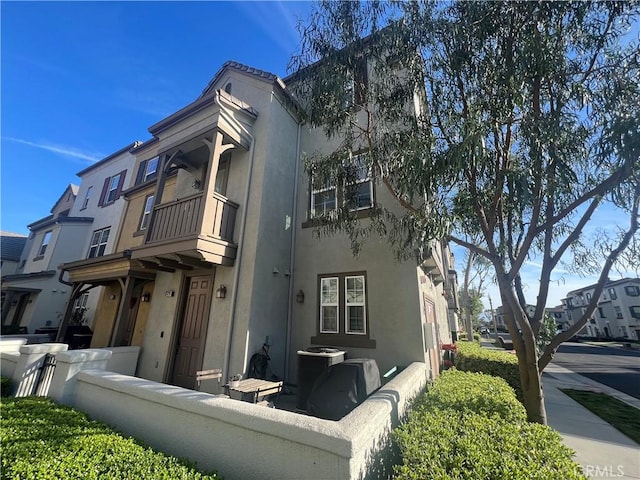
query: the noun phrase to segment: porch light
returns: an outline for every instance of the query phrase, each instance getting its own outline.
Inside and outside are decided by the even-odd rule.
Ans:
[[[300,290],[299,291],[296,295],[296,299],[297,303],[303,303],[305,299],[304,291]]]
[[[225,285],[221,284],[217,290],[216,291],[216,298],[226,298],[226,295],[227,289]]]
[[[141,302],[149,302],[150,300],[150,292],[146,292],[142,294],[141,298]]]

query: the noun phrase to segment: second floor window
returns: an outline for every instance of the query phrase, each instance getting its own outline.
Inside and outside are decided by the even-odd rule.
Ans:
[[[610,298],[613,300],[617,299],[617,295],[615,289],[616,288],[609,288],[608,290]]]
[[[51,238],[52,232],[53,231],[47,231],[44,235],[41,245],[38,251],[38,257],[44,256],[45,253]]]
[[[328,213],[336,208],[336,187],[327,183],[322,187],[317,189],[313,189],[311,195],[311,217],[315,217],[327,214]]]
[[[139,230],[144,230],[147,228],[153,207],[154,199],[154,195],[150,195],[146,197],[145,202],[144,208],[140,223]]]
[[[623,316],[621,308],[622,307],[616,306],[615,305],[614,310],[615,308],[616,318],[621,319],[623,318]]]
[[[640,306],[633,306],[629,307],[632,317],[636,318],[640,318]]]
[[[100,206],[105,206],[110,204],[116,201],[119,197],[123,187],[126,174],[126,170],[105,179],[105,180],[98,204]]]
[[[336,209],[339,205],[343,205],[354,211],[367,209],[372,207],[374,203],[374,195],[373,182],[370,173],[367,154],[362,153],[353,156],[345,166],[347,180],[339,188],[329,180],[321,186],[312,180],[310,208],[310,218],[322,216]]]
[[[625,286],[625,293],[629,296],[640,296],[640,288],[637,286]]]
[[[110,227],[108,227],[103,229],[94,231],[92,238],[88,256],[88,258],[92,258],[96,257],[103,256],[107,245],[110,233]]]
[[[93,186],[89,186],[85,195],[84,201],[83,202],[82,209],[86,209],[90,200],[92,194]]]
[[[156,177],[160,158],[156,157],[151,159],[142,161],[139,166],[135,184],[137,185],[149,181]]]

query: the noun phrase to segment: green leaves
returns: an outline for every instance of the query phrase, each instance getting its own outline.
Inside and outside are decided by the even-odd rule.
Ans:
[[[559,435],[548,427],[537,424],[527,423],[524,409],[515,398],[513,390],[501,379],[485,375],[448,370],[442,374],[435,384],[419,401],[405,424],[393,433],[401,451],[403,462],[396,469],[396,478],[404,480],[453,479],[523,479],[584,479],[579,466],[571,460],[572,452],[562,444]]]
[[[44,397],[2,399],[2,421],[0,430],[2,441],[2,479],[44,480],[75,479],[154,479],[220,479],[215,473],[208,475],[199,472],[187,462],[155,451],[130,438],[125,438],[114,432],[105,424],[91,420],[84,414],[68,407],[56,404]]]

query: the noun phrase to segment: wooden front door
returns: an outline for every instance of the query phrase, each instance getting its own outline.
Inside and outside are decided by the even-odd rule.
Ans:
[[[184,310],[178,338],[171,380],[171,384],[191,389],[195,388],[195,372],[202,369],[202,361],[204,350],[212,288],[212,276],[195,276],[189,278]]]

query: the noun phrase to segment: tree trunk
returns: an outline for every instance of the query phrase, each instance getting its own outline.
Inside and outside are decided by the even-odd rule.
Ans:
[[[541,374],[538,370],[537,365],[525,365],[526,373],[526,381],[521,374],[521,382],[523,393],[523,402],[527,413],[528,421],[547,425],[547,418],[543,391],[542,387]]]
[[[499,286],[503,304],[504,319],[509,331],[518,361],[518,366],[523,398],[522,399],[529,421],[546,425],[547,421],[540,371],[538,365],[536,346],[536,338],[526,313],[519,303],[516,295],[508,283],[503,284],[499,282]]]

